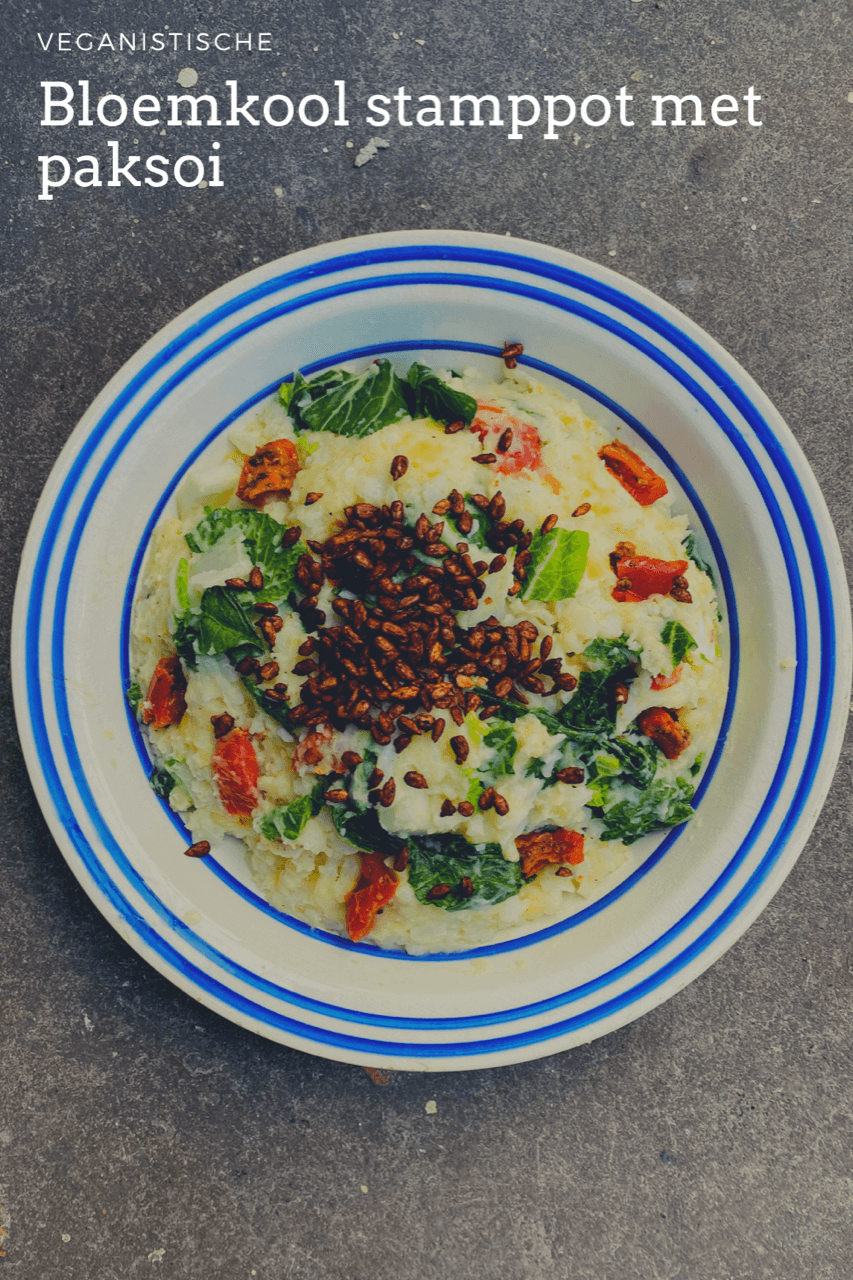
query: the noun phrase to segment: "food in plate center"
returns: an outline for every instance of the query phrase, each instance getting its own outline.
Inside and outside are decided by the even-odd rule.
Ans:
[[[154,760],[153,784],[193,834],[188,853],[203,855],[226,833],[242,839],[254,878],[273,906],[318,927],[385,948],[422,953],[477,947],[581,907],[622,865],[634,840],[691,819],[694,782],[715,742],[728,682],[713,578],[666,481],[634,446],[606,431],[577,405],[513,367],[498,383],[472,368],[460,374],[414,363],[403,378],[385,358],[363,369],[338,369],[286,382],[250,423],[229,431],[221,463],[196,465],[178,494],[177,513],[156,532],[133,611],[131,693]]]

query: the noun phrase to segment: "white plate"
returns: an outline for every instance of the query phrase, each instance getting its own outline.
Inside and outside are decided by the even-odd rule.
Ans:
[[[776,891],[804,844],[827,793],[847,720],[851,657],[849,606],[838,547],[820,492],[795,441],[772,406],[738,364],[694,324],[646,291],[606,269],[542,245],[474,233],[400,232],[325,245],[262,267],[210,295],[162,330],[115,376],[81,421],[56,464],[34,517],[19,578],[14,625],[13,682],[21,739],[39,802],[70,867],[100,910],[134,948],[181,988],[244,1027],[311,1053],[356,1063],[420,1070],[470,1069],[526,1060],[581,1044],[634,1019],[686,985],[734,942]],[[273,391],[283,374],[380,354],[499,369],[498,353],[507,338],[525,342],[524,364],[576,393],[601,418],[642,439],[685,492],[700,545],[716,565],[730,627],[732,678],[723,734],[702,784],[698,817],[681,829],[636,844],[622,879],[574,917],[507,943],[447,957],[397,957],[317,932],[271,910],[254,892],[236,847],[199,862],[181,857],[187,834],[147,786],[144,749],[124,699],[129,608],[147,540],[187,468],[228,425]]]

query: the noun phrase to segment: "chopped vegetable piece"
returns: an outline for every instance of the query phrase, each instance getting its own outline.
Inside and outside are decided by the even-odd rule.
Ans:
[[[643,601],[656,594],[667,595],[672,591],[676,578],[683,575],[688,567],[688,562],[683,560],[669,562],[640,555],[621,557],[616,565],[617,584],[611,593],[612,597],[619,602],[638,602]]]
[[[395,873],[387,868],[382,855],[377,853],[360,851],[361,867],[360,874],[355,886],[345,899],[347,934],[352,941],[360,941],[370,933],[374,926],[378,912],[394,898],[399,882]]]
[[[561,864],[566,863],[577,865],[583,861],[584,835],[579,832],[562,828],[557,830],[528,833],[517,837],[515,843],[520,855],[522,877],[530,880],[550,864]]]
[[[221,802],[227,813],[233,816],[249,816],[258,804],[260,798],[257,785],[259,773],[258,764],[254,748],[246,730],[237,727],[217,741],[212,760],[212,770],[216,780]]]
[[[530,559],[522,595],[530,600],[549,601],[562,600],[574,597],[585,570],[589,546],[589,534],[583,530],[568,530],[558,527],[553,527],[544,534],[538,531],[533,536],[530,548]]]
[[[670,647],[673,658],[673,663],[677,667],[681,664],[690,651],[697,648],[696,641],[683,625],[679,622],[670,619],[664,626],[661,632],[661,640]]]
[[[413,418],[428,417],[447,424],[461,420],[466,425],[470,424],[477,410],[477,402],[473,397],[453,388],[425,365],[415,362],[408,370],[407,379],[402,388]]]
[[[629,494],[642,506],[649,506],[667,493],[667,486],[664,480],[655,472],[632,450],[621,441],[615,440],[600,449],[598,455],[604,462],[606,467],[618,480]]]
[[[300,465],[299,455],[294,444],[288,439],[280,439],[261,446],[244,464],[237,489],[237,497],[257,507],[263,507],[267,502],[288,497]]]
[[[690,743],[690,736],[688,730],[678,722],[668,709],[661,707],[654,707],[642,712],[637,719],[637,724],[643,734],[652,740],[667,759],[672,760],[677,758]]]
[[[680,682],[683,671],[683,663],[679,663],[669,676],[662,673],[652,678],[651,683],[651,689],[657,691],[671,687]]]
[[[174,653],[160,659],[156,666],[149,685],[143,709],[143,721],[158,729],[178,724],[187,710],[186,694],[187,682],[179,657]]]
[[[533,471],[542,466],[540,435],[533,424],[516,418],[505,411],[481,403],[471,425],[471,431],[478,435],[482,445],[495,445],[508,429],[513,433],[508,447],[499,453],[492,467],[498,474],[510,475],[526,469]]]

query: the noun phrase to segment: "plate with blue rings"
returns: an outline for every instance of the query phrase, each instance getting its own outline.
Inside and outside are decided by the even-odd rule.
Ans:
[[[635,1019],[684,987],[733,944],[776,892],[805,844],[830,785],[848,715],[851,662],[850,608],[837,541],[817,484],[789,428],[750,377],[715,341],[670,305],[612,271],[557,249],[507,237],[467,232],[392,232],[328,244],[270,263],[216,290],[160,331],[116,375],[81,420],[57,462],[35,513],[19,573],[13,632],[13,683],[20,736],[36,795],[60,849],[92,901],[132,947],[178,987],[242,1027],[306,1052],[355,1064],[424,1071],[475,1069],[529,1060],[585,1043]],[[275,910],[260,897],[234,841],[202,860],[183,858],[188,833],[148,785],[149,757],[126,700],[130,613],[147,545],[188,470],[232,424],[253,413],[294,368],[308,374],[351,360],[422,358],[434,367],[473,364],[495,372],[509,336],[525,342],[520,364],[643,444],[678,485],[689,517],[716,572],[729,635],[730,683],[722,731],[699,789],[693,822],[637,843],[624,870],[581,910],[505,941],[454,954],[402,955],[333,936]]]

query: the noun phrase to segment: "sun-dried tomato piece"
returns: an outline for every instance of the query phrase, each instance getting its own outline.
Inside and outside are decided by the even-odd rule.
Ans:
[[[620,558],[616,563],[615,570],[617,583],[611,594],[613,599],[619,602],[639,602],[647,599],[653,595],[668,595],[672,590],[675,579],[683,575],[688,567],[688,562],[683,560],[668,562],[641,555],[633,555]]]
[[[668,760],[672,760],[677,758],[690,743],[690,735],[685,726],[681,725],[670,710],[662,707],[654,707],[646,710],[639,715],[636,722],[641,732],[653,742]]]
[[[481,404],[471,424],[470,430],[479,436],[482,445],[499,448],[492,466],[495,472],[506,475],[513,474],[526,469],[532,471],[542,466],[541,439],[535,426],[493,406]]]
[[[667,486],[663,478],[655,472],[632,450],[621,441],[615,440],[599,449],[598,455],[604,462],[606,467],[619,481],[628,493],[642,506],[648,506],[667,493]]]
[[[582,833],[566,829],[537,832],[520,835],[514,840],[520,856],[521,875],[526,879],[532,878],[549,865],[566,863],[577,865],[583,861],[584,837]]]
[[[212,760],[212,767],[223,808],[233,816],[249,816],[257,806],[260,798],[257,785],[259,773],[258,763],[253,745],[246,730],[238,728],[232,730],[225,736],[217,740]]]
[[[171,654],[160,659],[156,666],[149,685],[142,713],[143,721],[155,728],[162,728],[178,724],[187,710],[186,696],[187,682],[178,654]]]
[[[657,691],[671,687],[680,682],[682,677],[684,664],[680,663],[669,676],[662,673],[652,678],[651,683],[651,689]]]
[[[367,936],[374,926],[378,912],[394,898],[399,882],[398,877],[387,868],[380,853],[360,851],[361,866],[360,874],[355,886],[345,899],[347,932],[350,939],[357,942]]]
[[[289,496],[296,475],[300,467],[299,456],[293,443],[285,438],[264,444],[244,463],[237,489],[237,498],[262,508],[267,502]]]

